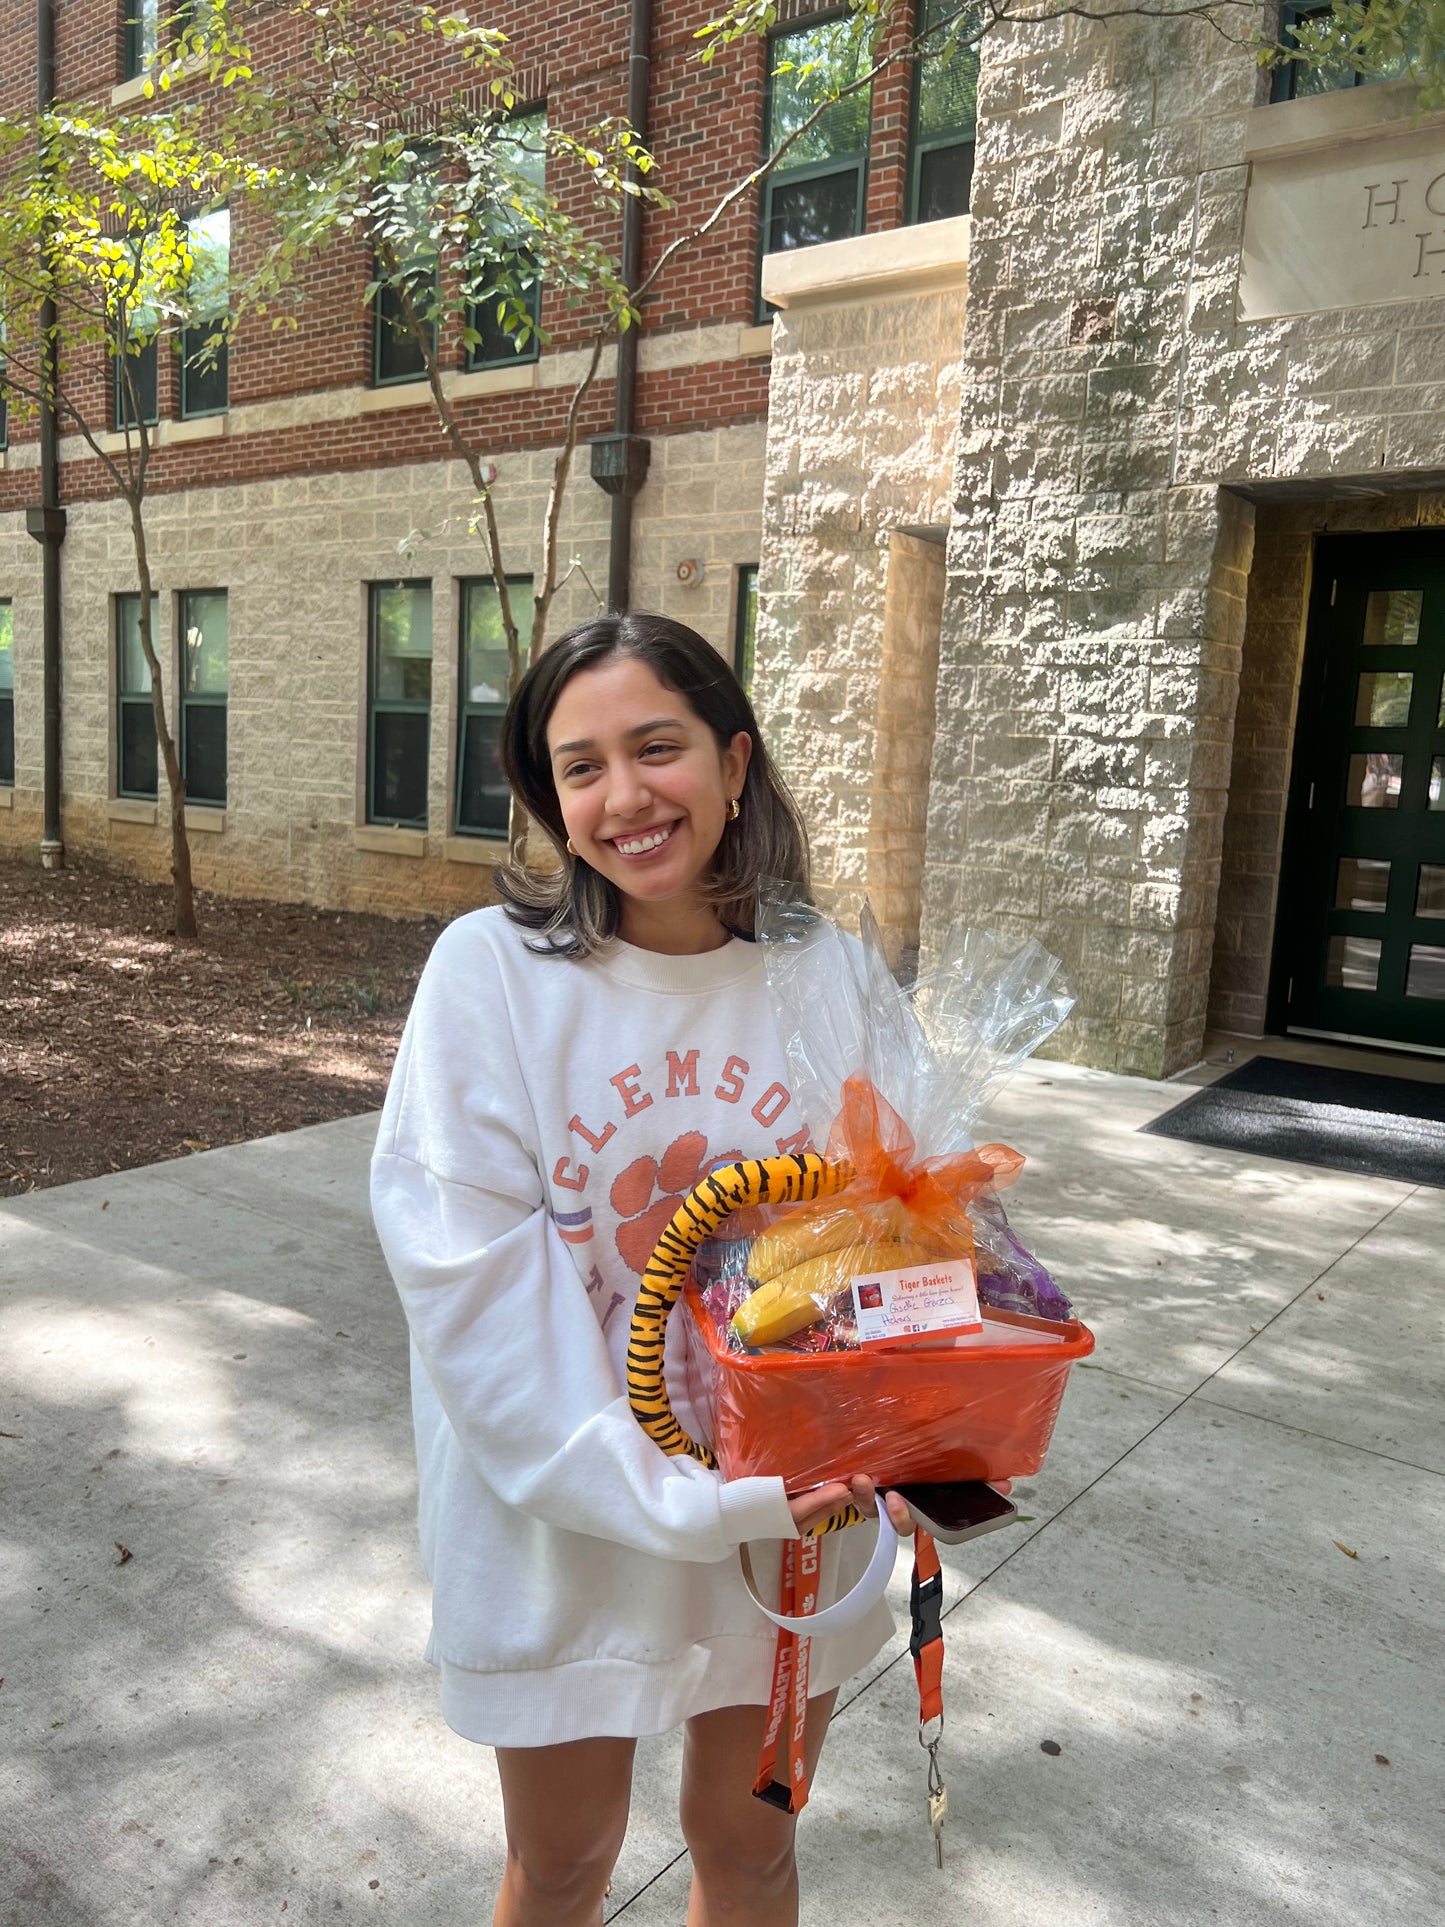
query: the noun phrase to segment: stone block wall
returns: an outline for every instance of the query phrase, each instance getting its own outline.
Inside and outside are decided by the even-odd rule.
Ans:
[[[1445,305],[1439,298],[1247,324],[1237,312],[1251,145],[1264,85],[1248,50],[1196,21],[1126,18],[998,26],[985,40],[954,518],[950,535],[924,891],[924,955],[959,917],[1037,936],[1063,958],[1080,1003],[1055,1050],[1105,1067],[1158,1076],[1199,1058],[1208,1010],[1227,807],[1240,765],[1233,746],[1256,501],[1363,478],[1373,488],[1420,487],[1420,466],[1441,461],[1421,425],[1440,411],[1434,381],[1445,366]],[[1227,914],[1242,916],[1238,871]]]
[[[229,595],[228,802],[224,812],[192,810],[196,883],[206,889],[399,914],[453,910],[486,900],[500,841],[452,838],[461,578],[489,574],[481,539],[469,532],[470,487],[461,464],[437,463],[172,492],[154,497],[146,513],[166,666],[175,658],[175,594],[183,588],[226,587]],[[115,806],[113,595],[136,587],[129,525],[117,504],[75,506],[62,552],[64,651],[63,827],[67,844],[159,880],[170,873],[166,810],[151,824],[134,804]],[[636,517],[638,603],[679,617],[731,655],[735,567],[758,559],[764,429],[755,424],[659,439]],[[367,583],[401,578],[431,581],[434,644],[427,833],[365,829]],[[17,767],[11,806],[0,810],[0,851],[39,843],[41,770],[39,547],[11,524],[0,541],[0,593],[15,599]],[[553,607],[553,633],[600,610],[606,589],[609,500],[588,478],[584,450],[566,498],[561,566],[574,568]],[[499,459],[498,504],[510,567],[520,574],[533,569],[551,467],[547,453],[522,451]],[[690,589],[676,580],[677,560],[702,560],[702,583]]]
[[[927,746],[931,736],[940,584],[936,547],[908,532],[946,528],[958,408],[959,355],[965,298],[961,263],[957,286],[863,297],[844,285],[834,298],[784,312],[775,321],[764,500],[756,695],[761,719],[809,827],[819,892],[838,914],[850,919],[868,893],[896,956],[917,946]]]

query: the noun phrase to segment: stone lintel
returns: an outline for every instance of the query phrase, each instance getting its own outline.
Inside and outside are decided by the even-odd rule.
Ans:
[[[765,256],[762,268],[763,298],[784,310],[902,296],[966,284],[972,217],[964,215]]]

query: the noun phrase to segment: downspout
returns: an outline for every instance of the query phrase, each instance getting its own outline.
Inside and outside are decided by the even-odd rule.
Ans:
[[[631,604],[631,564],[634,500],[647,474],[651,443],[636,434],[636,393],[640,326],[634,325],[620,335],[617,346],[614,432],[591,439],[592,476],[611,496],[608,579],[608,601],[611,612],[625,613]],[[652,0],[631,0],[627,117],[636,137],[645,147],[648,137]],[[621,259],[622,279],[630,291],[642,280],[643,202],[638,195],[624,196]],[[629,179],[640,180],[635,168],[629,168]]]
[[[56,308],[49,296],[41,304],[39,319],[42,342],[42,397],[39,428],[41,506],[26,510],[27,531],[42,544],[43,816],[40,854],[43,869],[60,870],[65,862],[61,823],[61,587],[60,546],[65,536],[66,514],[60,503],[58,455],[58,421],[53,380],[57,345],[55,340]],[[56,96],[54,0],[37,0],[38,108],[43,112],[53,105]]]

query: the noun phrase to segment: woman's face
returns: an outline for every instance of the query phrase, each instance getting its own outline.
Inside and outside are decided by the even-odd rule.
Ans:
[[[729,801],[740,796],[751,750],[751,737],[740,731],[725,750],[682,695],[665,687],[646,663],[620,655],[573,676],[559,695],[546,731],[551,767],[565,828],[579,856],[630,898],[652,906],[689,899],[709,866],[725,831]]]

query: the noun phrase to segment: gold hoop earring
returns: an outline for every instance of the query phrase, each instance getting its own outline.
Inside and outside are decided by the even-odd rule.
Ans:
[[[574,857],[578,855],[575,845],[569,837],[566,842],[566,848],[568,853]]]
[[[729,800],[727,812],[727,817],[729,821],[736,821],[740,814],[740,803],[737,797]]]

